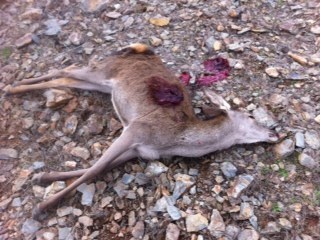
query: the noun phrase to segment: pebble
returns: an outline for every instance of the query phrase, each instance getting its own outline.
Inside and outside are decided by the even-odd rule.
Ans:
[[[85,183],[84,183],[77,187],[77,191],[81,192],[82,193],[81,204],[84,205],[88,206],[92,206],[93,199],[95,192],[95,184],[93,183],[88,185]]]
[[[277,125],[277,123],[274,118],[272,114],[265,109],[261,107],[258,108],[252,111],[252,113],[254,117],[257,121],[259,123],[264,126],[269,127],[267,128],[272,128]]]
[[[64,133],[68,134],[72,134],[76,131],[78,123],[78,119],[76,115],[72,115],[67,118],[66,119],[64,124],[64,128],[63,129]]]
[[[88,118],[86,126],[90,134],[96,135],[101,133],[104,127],[104,122],[102,116],[97,114],[93,114]]]
[[[150,161],[144,172],[146,176],[150,178],[153,177],[159,176],[160,174],[168,171],[168,167],[166,166],[162,163],[158,161]]]
[[[56,238],[56,234],[52,232],[44,232],[42,236],[43,236],[44,240],[54,240]]]
[[[234,198],[238,198],[239,196],[242,192],[244,190],[249,186],[254,179],[255,178],[251,175],[246,174],[242,174],[236,178],[233,186],[227,190],[227,195],[230,197]]]
[[[268,222],[265,228],[264,227],[261,231],[262,234],[274,234],[280,232],[280,228],[278,227],[276,222],[270,221],[272,222]]]
[[[220,166],[221,170],[225,177],[230,178],[232,178],[236,176],[237,168],[230,162],[222,162]]]
[[[22,226],[21,231],[24,235],[29,235],[34,233],[42,227],[41,223],[33,219],[30,218],[28,219],[24,222]]]
[[[310,29],[311,32],[315,34],[320,34],[320,25],[314,25],[316,26],[312,26]]]
[[[199,213],[198,214],[192,215],[188,215],[186,218],[186,226],[187,232],[197,232],[208,227],[208,219],[204,217],[204,216]]]
[[[305,140],[306,142],[312,149],[316,150],[320,149],[320,137],[316,131],[312,130],[308,131],[306,131],[305,134]]]
[[[317,168],[319,165],[319,163],[313,158],[312,157],[305,153],[300,153],[298,159],[299,163],[303,166],[308,168],[312,170],[313,169]]]
[[[78,46],[81,44],[82,44],[83,40],[82,34],[78,32],[72,32],[69,36],[68,38],[73,45]]]
[[[239,235],[238,234],[237,240],[259,240],[259,236],[260,237],[258,232],[252,229],[244,229],[246,230],[242,230]]]
[[[279,72],[278,72],[277,68],[273,67],[269,67],[265,69],[265,71],[270,77],[277,78],[279,76]]]
[[[67,227],[60,228],[59,226],[58,231],[58,238],[59,240],[63,240],[72,239],[71,234],[71,228]]]
[[[209,230],[211,235],[214,237],[218,238],[224,235],[225,228],[225,224],[222,217],[221,217],[220,213],[217,209],[213,209],[212,212],[209,227],[208,225],[208,230]]]
[[[125,173],[122,178],[122,182],[127,185],[131,183],[135,178],[133,175]]]
[[[216,51],[220,51],[222,48],[222,42],[220,41],[216,41],[218,40],[214,41],[213,45],[213,49]]]
[[[180,230],[178,226],[172,223],[169,223],[166,230],[166,235],[165,240],[179,240]]]
[[[74,169],[76,167],[77,163],[78,162],[72,161],[66,161],[64,164],[64,166],[70,168]]]
[[[60,217],[66,216],[72,213],[73,211],[73,207],[69,206],[63,206],[65,207],[58,208],[57,211],[57,215]]]
[[[32,43],[33,39],[33,37],[31,33],[28,33],[26,34],[15,41],[15,45],[17,48],[21,48],[31,43]]]
[[[43,13],[42,9],[38,8],[30,8],[22,14],[20,16],[21,20],[38,20],[42,17]]]
[[[129,227],[133,227],[136,223],[135,211],[134,213],[134,211],[130,211],[128,215],[128,225]]]
[[[32,172],[31,170],[25,169],[20,171],[18,176],[17,177],[14,181],[13,183],[12,190],[14,192],[16,192],[22,189],[22,188],[27,181],[29,177],[29,176]]]
[[[12,201],[11,206],[14,207],[21,207],[22,206],[22,202],[20,197],[16,197],[18,198],[14,198]]]
[[[90,155],[90,153],[88,149],[81,147],[74,147],[70,152],[70,154],[76,157],[83,158],[81,159],[85,160],[89,159]]]
[[[80,218],[79,216],[78,222],[82,224],[86,227],[94,226],[93,225],[93,219],[87,216],[81,216]]]
[[[251,218],[254,214],[254,210],[253,206],[252,206],[248,203],[247,202],[243,202],[242,204],[241,202],[240,209],[240,213],[238,219],[241,220],[247,220]]]
[[[152,36],[151,35],[150,40],[151,45],[156,47],[161,45],[162,44],[162,40],[161,39],[154,36]]]
[[[279,218],[278,221],[280,226],[285,229],[290,229],[292,228],[292,224],[291,223],[288,219],[284,218]]]
[[[52,183],[52,184],[45,188],[44,195],[42,195],[44,199],[45,199],[64,189],[66,187],[66,183],[63,181],[56,181]],[[41,187],[39,188],[36,189],[36,190],[41,191]],[[33,188],[34,192],[35,190],[35,188]],[[41,193],[40,191],[39,194]]]
[[[100,12],[106,9],[110,3],[109,0],[83,0],[81,1],[82,5],[82,8],[85,12],[90,13]]]
[[[133,227],[131,232],[133,237],[137,239],[142,239],[144,235],[144,230],[145,232],[144,227],[145,229],[144,222],[142,221],[138,221],[134,227]]]
[[[121,13],[113,11],[111,12],[106,13],[106,16],[112,19],[116,19],[120,17],[121,15]]]
[[[16,159],[17,157],[18,159],[18,154],[17,150],[10,148],[0,148],[0,159],[6,160],[12,158]]]
[[[228,225],[226,228],[225,232],[225,236],[228,236],[227,240],[232,239],[236,239],[236,238],[238,235],[240,231],[240,228],[236,226],[232,225]]]
[[[44,24],[45,24],[47,28],[45,32],[44,33],[45,35],[52,36],[57,35],[61,30],[61,26],[66,24],[69,21],[54,19],[55,18],[45,21]]]
[[[101,199],[100,207],[103,208],[110,204],[113,200],[114,198],[110,196],[108,196]]]
[[[152,24],[156,26],[161,26],[159,27],[167,26],[169,24],[170,20],[170,18],[162,17],[158,17],[160,18],[151,18],[150,17],[149,22]]]
[[[5,210],[8,206],[12,200],[12,198],[8,198],[3,200],[0,202],[0,210]]]
[[[32,166],[33,170],[38,170],[43,168],[44,166],[45,168],[45,162],[39,161],[35,161],[37,162],[33,162]]]
[[[305,145],[304,134],[300,132],[297,132],[295,135],[295,144],[296,146],[301,148],[305,148]]]
[[[46,107],[53,108],[55,109],[63,106],[70,101],[73,97],[72,95],[63,90],[57,89],[48,89],[50,90],[46,90],[43,95],[46,97]]]
[[[313,119],[319,124],[320,124],[320,114],[318,115]]]
[[[280,158],[285,158],[289,156],[294,152],[295,148],[295,142],[290,139],[286,139],[281,142],[275,145],[273,149],[276,156]]]
[[[307,59],[302,56],[299,55],[291,52],[288,52],[288,56],[290,57],[295,61],[302,65],[306,65],[308,63]]]
[[[176,181],[174,190],[172,195],[175,200],[176,200],[184,193],[189,189],[195,184],[195,180],[194,177],[184,174],[175,174],[174,177]]]
[[[176,220],[182,219],[180,218],[182,217],[180,211],[177,207],[176,207],[172,205],[168,205],[167,207],[167,211],[171,218],[171,219],[175,221]]]

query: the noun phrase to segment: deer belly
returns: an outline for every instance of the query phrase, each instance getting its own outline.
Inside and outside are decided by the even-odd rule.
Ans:
[[[158,151],[152,147],[150,146],[142,145],[144,146],[138,146],[136,149],[138,153],[139,156],[144,159],[151,160],[159,159],[160,156]]]

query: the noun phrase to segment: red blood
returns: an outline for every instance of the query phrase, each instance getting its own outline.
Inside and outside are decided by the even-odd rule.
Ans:
[[[182,72],[179,78],[181,82],[185,85],[189,85],[191,77],[189,73],[187,72]]]
[[[172,84],[167,81],[166,80],[159,77],[151,77],[148,81],[148,86],[151,96],[156,103],[162,106],[168,107],[173,106],[175,106],[179,104],[183,101],[183,93],[177,84]]]
[[[217,58],[211,59],[206,60],[203,64],[204,64],[204,68],[209,72],[204,76],[200,77],[196,82],[200,85],[208,86],[211,84],[215,82],[220,81],[228,77],[231,69],[228,60],[218,57]]]

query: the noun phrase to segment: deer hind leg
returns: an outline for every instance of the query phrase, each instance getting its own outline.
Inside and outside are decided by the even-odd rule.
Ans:
[[[34,184],[40,185],[49,184],[55,181],[63,181],[72,178],[76,177],[80,177],[87,172],[90,168],[86,168],[88,169],[84,169],[66,172],[55,172],[55,171],[47,173],[44,172],[36,174],[33,176],[32,181]],[[136,152],[132,150],[128,150],[128,151],[119,156],[119,157],[112,162],[111,161],[110,165],[105,168],[104,171],[109,171],[114,168],[128,160],[132,159],[137,156]]]
[[[33,217],[38,218],[42,212],[49,208],[54,206],[62,199],[73,190],[83,183],[93,178],[99,174],[105,169],[120,156],[131,148],[132,151],[135,144],[134,138],[139,134],[132,127],[128,127],[120,136],[103,155],[95,164],[91,167],[79,178],[66,188],[47,199],[36,206],[33,210]]]
[[[109,93],[109,89],[108,88],[104,88],[99,85],[93,83],[87,82],[85,82],[78,80],[70,78],[60,78],[52,80],[45,82],[38,83],[27,85],[22,85],[10,87],[6,89],[6,93],[11,94],[15,94],[22,93],[34,90],[63,87],[74,88],[82,89],[87,90],[94,90]]]

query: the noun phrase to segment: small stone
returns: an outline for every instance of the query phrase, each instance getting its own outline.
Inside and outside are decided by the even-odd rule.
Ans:
[[[43,236],[44,240],[54,240],[56,238],[56,234],[52,232],[44,232],[42,236]]]
[[[286,229],[290,229],[292,228],[292,224],[291,223],[288,219],[284,218],[279,218],[279,224],[282,228]]]
[[[174,177],[176,181],[175,187],[172,195],[175,200],[176,200],[185,192],[189,189],[195,184],[195,178],[185,174],[175,174]]]
[[[22,125],[23,129],[29,129],[33,126],[34,122],[33,118],[31,117],[26,117],[28,118],[23,118],[22,121]]]
[[[160,175],[160,174],[168,171],[168,167],[167,167],[162,163],[158,161],[150,161],[147,167],[144,172],[147,177],[155,177]]]
[[[132,232],[131,232],[134,238],[138,239],[142,239],[144,235],[144,222],[142,221],[138,221],[134,227],[133,226]]]
[[[56,89],[50,89],[46,91],[45,91],[43,95],[47,98],[46,105],[46,107],[53,108],[55,109],[64,106],[71,98],[72,100],[73,96],[65,91],[64,90]]]
[[[93,183],[88,185],[84,183],[79,186],[78,186],[77,190],[82,193],[81,203],[82,205],[91,206],[93,201],[93,199],[95,192],[95,184]]]
[[[236,238],[238,235],[240,231],[240,228],[236,226],[232,225],[228,225],[226,228],[225,232],[225,236],[228,236],[227,240],[228,238],[228,240],[231,239],[236,239]]]
[[[317,26],[312,26],[310,30],[312,33],[316,34],[320,34],[320,25],[315,25]]]
[[[120,17],[121,15],[121,13],[117,12],[113,12],[115,11],[106,13],[106,16],[112,19],[116,19]]]
[[[86,227],[94,226],[93,225],[93,219],[87,216],[81,216],[80,218],[79,216],[78,222],[82,224]]]
[[[70,153],[72,153],[70,154],[76,157],[82,158],[82,159],[86,160],[90,157],[90,153],[88,149],[81,147],[76,147],[72,149]]]
[[[57,35],[61,30],[61,25],[65,25],[68,21],[55,19],[50,19],[44,22],[47,28],[45,32],[44,33],[45,35],[52,36]]]
[[[320,124],[320,114],[316,116],[314,120],[319,124]]]
[[[239,220],[247,220],[251,218],[254,214],[254,211],[253,206],[252,206],[248,203],[247,202],[243,202],[242,204],[241,202],[240,209]]]
[[[82,0],[82,9],[86,12],[91,13],[100,12],[106,9],[110,2],[109,0]]]
[[[37,185],[33,185],[32,188],[34,196],[38,198],[43,198],[45,193],[45,188]]]
[[[220,41],[214,41],[213,45],[213,49],[216,51],[220,51],[222,47],[222,42]]]
[[[232,178],[236,176],[237,168],[230,162],[224,162],[223,163],[222,162],[220,166],[222,173],[226,176],[224,177],[231,178]]]
[[[288,52],[288,56],[290,57],[295,61],[302,65],[306,65],[308,63],[307,59],[297,54],[290,52]]]
[[[249,186],[254,179],[255,178],[251,175],[245,174],[241,174],[243,175],[238,176],[235,181],[233,186],[227,190],[227,195],[233,198],[238,198],[239,196],[242,192],[244,190]]]
[[[105,197],[101,199],[100,207],[103,208],[110,204],[113,200],[113,197],[109,196],[107,197]]]
[[[273,149],[276,156],[280,158],[285,158],[289,156],[294,152],[295,148],[295,146],[294,141],[293,141],[290,139],[286,139],[281,142],[275,145]]]
[[[169,24],[170,20],[170,18],[162,17],[158,17],[160,18],[151,18],[150,17],[149,22],[152,24],[156,26],[167,26]]]
[[[75,168],[77,164],[77,162],[73,161],[67,161],[64,163],[65,167],[71,168]]]
[[[236,9],[233,9],[229,10],[229,11],[228,15],[233,18],[235,18],[239,17],[239,13]]]
[[[300,203],[296,203],[292,204],[288,207],[291,209],[295,211],[296,212],[301,212],[302,208],[302,204]]]
[[[125,173],[122,178],[122,182],[127,185],[131,183],[135,178],[133,175]]]
[[[297,132],[295,135],[295,144],[296,146],[301,148],[305,148],[304,134],[300,132]]]
[[[271,77],[275,78],[279,76],[279,72],[278,72],[277,68],[273,67],[269,67],[265,69],[265,72]]]
[[[29,235],[34,233],[41,228],[41,223],[33,219],[27,219],[23,224],[21,230],[21,232],[25,235]]]
[[[309,235],[303,234],[301,234],[302,240],[316,240],[314,238]],[[296,237],[296,239],[297,239],[297,238]]]
[[[174,223],[169,223],[166,230],[166,235],[165,240],[179,240],[180,230],[177,225],[173,224]]]
[[[67,134],[72,134],[76,131],[78,123],[78,120],[76,115],[72,115],[66,119],[64,125],[63,132]]]
[[[12,201],[11,206],[14,207],[21,207],[22,206],[22,202],[20,197],[16,197],[18,198],[14,198]]]
[[[187,232],[197,232],[208,227],[208,219],[203,216],[199,213],[195,215],[188,215],[186,218],[186,226]]]
[[[69,215],[73,212],[73,207],[69,206],[67,207],[65,206],[57,209],[57,214],[59,217],[63,217]]]
[[[65,227],[63,228],[58,228],[58,239],[61,240],[72,239],[71,234],[71,228]]]
[[[269,112],[265,109],[261,107],[254,109],[252,114],[257,121],[257,122],[266,127],[271,128],[277,125],[277,121],[276,123],[274,116]]]
[[[97,114],[93,114],[88,118],[87,123],[88,132],[91,134],[100,134],[102,131],[104,127],[104,122],[102,116]]]
[[[8,206],[12,200],[12,198],[8,198],[3,200],[0,202],[0,210],[5,210]]]
[[[20,38],[15,41],[15,44],[17,48],[21,48],[31,43],[32,43],[33,39],[33,38],[31,33],[28,33],[26,34]]]
[[[73,207],[72,214],[76,216],[81,216],[83,213],[84,212],[80,209],[74,208]]]
[[[20,16],[21,20],[27,20],[25,19],[32,20],[38,20],[42,17],[43,13],[42,9],[36,8],[31,8],[29,9],[21,15]]]
[[[181,218],[181,214],[179,209],[176,207],[172,205],[168,205],[167,207],[167,211],[171,218],[171,219],[175,221],[175,220],[179,220]]]
[[[44,199],[48,199],[47,198],[62,190],[66,187],[66,185],[64,181],[56,181],[52,183],[52,184],[45,188]]]
[[[316,150],[320,149],[320,137],[319,135],[316,131],[312,130],[311,131],[307,131],[305,134],[305,140],[308,145],[313,149]]]
[[[113,188],[116,192],[119,197],[121,197],[121,198],[126,196],[128,192],[128,185],[123,184],[122,181],[118,181],[114,184]]]
[[[208,229],[213,237],[219,238],[224,235],[225,229],[225,224],[222,217],[217,209],[213,209],[212,212],[210,223],[208,227]]]
[[[135,177],[135,184],[136,182],[139,186],[144,185],[150,182],[151,179],[148,177],[143,173],[138,172]]]
[[[263,229],[261,231],[262,234],[274,234],[280,232],[280,228],[278,227],[276,222],[270,221],[272,222],[268,222],[266,227]]]
[[[151,45],[156,47],[161,45],[162,44],[162,40],[159,38],[152,36],[151,35],[149,42],[150,40]]]
[[[78,46],[83,42],[82,34],[78,32],[72,32],[69,36],[68,38],[73,45]]]
[[[246,230],[242,230],[239,235],[238,234],[237,240],[258,240],[259,238],[260,237],[258,232],[253,229],[244,229]]]
[[[14,192],[16,192],[22,189],[22,188],[27,181],[32,171],[27,169],[25,169],[20,171],[18,177],[14,180],[12,188],[13,193]]]
[[[312,157],[305,153],[301,153],[298,158],[299,162],[301,165],[306,167],[310,169],[314,169],[318,167],[319,163],[314,159]]]
[[[0,148],[0,159],[9,160],[7,159],[14,158],[14,159],[18,158],[18,154],[17,150],[10,148]]]

